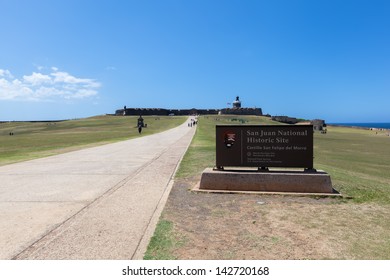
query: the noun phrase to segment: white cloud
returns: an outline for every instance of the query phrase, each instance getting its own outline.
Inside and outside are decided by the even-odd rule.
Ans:
[[[13,78],[13,77],[9,70],[6,70],[0,69],[0,77],[4,77]]]
[[[0,69],[0,100],[12,100],[35,101],[54,101],[60,99],[64,99],[68,100],[73,99],[81,99],[96,96],[101,85],[100,83],[92,79],[80,78],[74,76],[66,72],[61,72],[55,67],[51,67],[52,72],[47,74],[34,72],[30,75],[25,75],[20,79],[15,79],[9,70]]]
[[[28,76],[23,76],[23,81],[28,84],[28,83],[34,86],[46,83],[51,83],[52,81],[50,76],[39,73],[37,73],[33,72],[32,75]]]
[[[75,84],[82,86],[95,87],[100,87],[100,84],[91,79],[87,79],[77,78],[71,75],[66,72],[56,72],[49,74],[54,77],[54,82],[56,83]]]

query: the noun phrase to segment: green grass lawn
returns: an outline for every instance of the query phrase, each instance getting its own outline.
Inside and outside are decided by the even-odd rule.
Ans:
[[[331,174],[333,185],[337,190],[346,195],[352,196],[355,202],[376,202],[390,204],[390,137],[383,133],[377,134],[373,131],[361,129],[334,127],[329,127],[327,134],[316,133],[314,140],[315,168],[322,169]]]
[[[0,123],[0,165],[2,165],[56,154],[87,147],[129,139],[140,136],[136,127],[138,116],[97,116],[89,118],[59,122],[14,122]],[[166,117],[144,116],[144,122],[148,126],[142,130],[142,136],[160,132],[177,126],[183,123],[187,117]],[[10,136],[11,131],[14,135]]]

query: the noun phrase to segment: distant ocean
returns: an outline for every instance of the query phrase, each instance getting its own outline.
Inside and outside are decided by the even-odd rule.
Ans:
[[[371,128],[377,128],[390,129],[390,123],[331,123],[328,125],[334,125],[345,126],[354,127]]]

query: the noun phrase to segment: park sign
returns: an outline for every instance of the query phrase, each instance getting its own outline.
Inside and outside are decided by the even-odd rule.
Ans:
[[[313,125],[216,125],[216,168],[221,169],[224,167],[257,167],[262,168],[275,167],[300,168],[313,169]]]

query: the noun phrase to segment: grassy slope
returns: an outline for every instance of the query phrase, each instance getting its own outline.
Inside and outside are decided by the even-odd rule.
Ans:
[[[348,128],[329,127],[327,134],[315,134],[315,167],[323,169],[331,174],[335,188],[345,194],[354,197],[354,201],[359,202],[378,202],[388,204],[390,203],[390,174],[389,170],[390,162],[390,138],[383,133],[377,135],[374,131]]]
[[[23,122],[19,123],[0,123],[0,165],[3,165],[20,161],[56,154],[86,147],[139,137],[136,125],[138,117],[95,116],[90,118],[53,123],[38,122],[38,123]],[[142,135],[148,135],[169,129],[179,125],[185,121],[186,117],[162,117],[146,116],[143,121],[149,126],[143,130]],[[11,131],[15,134],[12,136],[8,135]]]

